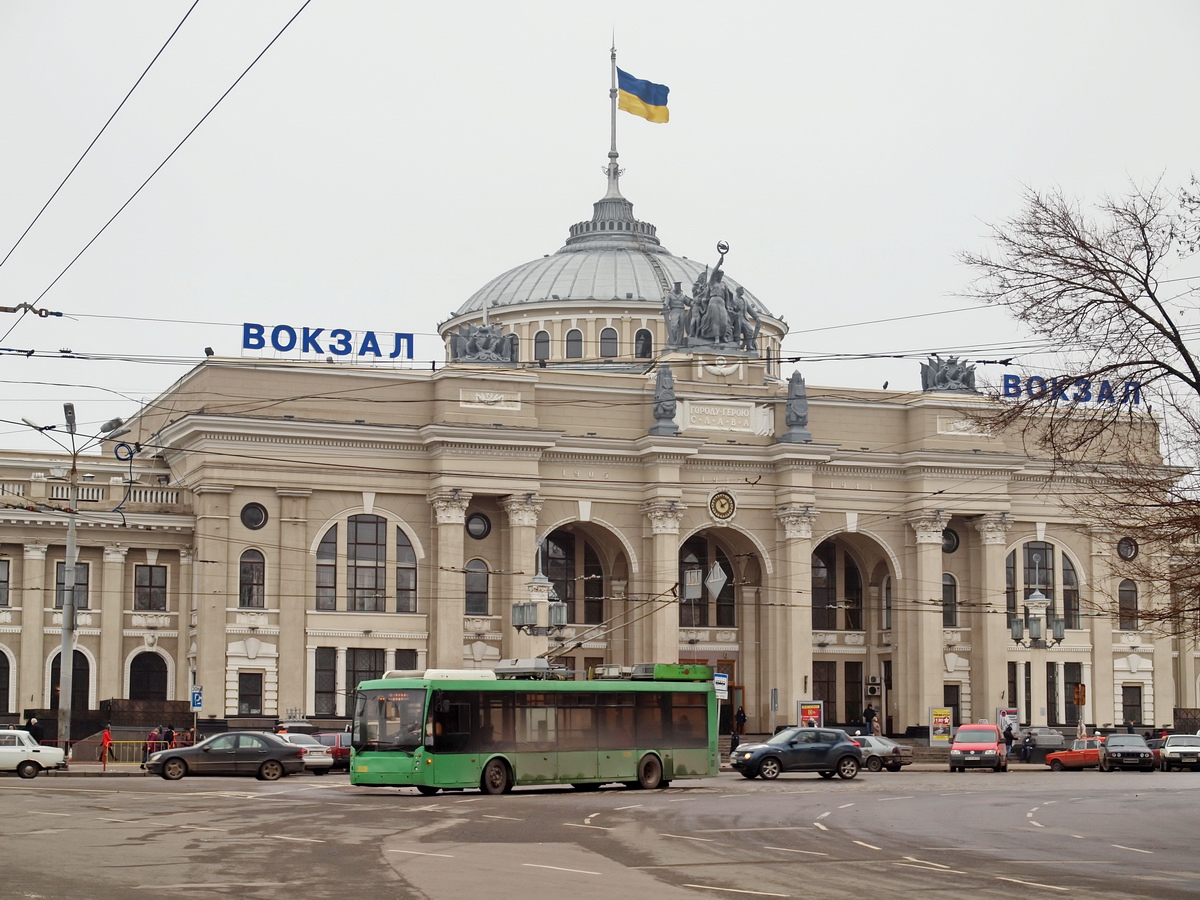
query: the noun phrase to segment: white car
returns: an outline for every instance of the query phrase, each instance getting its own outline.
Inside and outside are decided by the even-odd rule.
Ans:
[[[30,779],[35,777],[44,769],[66,769],[65,751],[55,747],[39,745],[27,731],[13,730],[0,731],[0,771],[14,771],[22,778]]]
[[[303,757],[306,769],[316,775],[324,775],[330,771],[334,762],[330,748],[308,734],[292,733],[276,733],[275,736],[294,745],[301,747],[304,752]]]

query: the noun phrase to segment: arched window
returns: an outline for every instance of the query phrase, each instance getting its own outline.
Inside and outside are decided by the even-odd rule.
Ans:
[[[4,653],[0,653],[0,714],[6,714],[11,712],[10,703],[10,687],[11,681],[10,664],[8,658]]]
[[[130,665],[130,676],[129,699],[144,701],[167,701],[168,675],[166,661],[157,653],[143,652],[135,656]]]
[[[634,341],[635,347],[634,358],[643,359],[650,359],[653,355],[653,338],[651,332],[646,329],[640,329],[636,332]]]
[[[958,627],[958,604],[956,579],[948,573],[944,573],[942,579],[942,627]]]
[[[347,610],[352,611],[385,612],[386,520],[376,515],[360,514],[348,518],[346,557],[347,563]]]
[[[337,548],[338,526],[334,525],[327,530],[318,547],[316,555],[316,610],[336,610],[337,558]]]
[[[265,559],[262,553],[255,549],[248,549],[242,553],[239,565],[239,608],[263,608],[265,604]]]
[[[1022,544],[1020,550],[1011,551],[1006,560],[1006,591],[1007,623],[1010,628],[1019,616],[1027,629],[1029,616],[1024,604],[1036,594],[1048,601],[1047,616],[1052,619],[1059,617],[1057,586],[1060,576],[1064,587],[1064,603],[1070,597],[1077,607],[1078,601],[1077,584],[1073,584],[1075,573],[1065,555],[1056,551],[1055,545],[1044,541],[1032,541]],[[1018,597],[1018,584],[1022,588]]]
[[[724,581],[715,601],[716,627],[736,627],[736,600],[735,571],[724,551],[710,538],[702,534],[689,538],[681,548],[679,556],[679,579],[682,590],[680,605],[680,627],[708,627],[712,619],[710,612],[711,591],[706,583],[715,575],[724,574]]]
[[[893,586],[892,577],[889,575],[885,577],[883,585],[883,617],[882,628],[890,630],[893,626],[892,621],[893,599]]]
[[[546,360],[550,358],[550,334],[543,330],[536,333],[534,339],[534,361]]]
[[[416,556],[411,542],[398,526],[396,530],[397,560],[396,579],[397,613],[416,613],[417,565]]]
[[[1078,581],[1073,563],[1063,554],[1061,560],[1062,569],[1063,599],[1063,614],[1065,621],[1065,629],[1078,629],[1082,628],[1080,607]]]
[[[1136,585],[1133,581],[1126,579],[1120,582],[1118,590],[1118,629],[1124,631],[1138,631],[1138,590]]]
[[[592,544],[584,536],[559,528],[548,536],[542,546],[542,571],[552,583],[558,601],[567,604],[567,622],[574,624],[600,624],[604,618],[605,579],[599,556]],[[583,600],[582,606],[578,602],[579,598]]]
[[[480,559],[472,559],[465,564],[465,613],[469,615],[489,615],[489,575],[487,563]]]
[[[86,656],[81,650],[74,650],[73,655],[71,703],[74,712],[83,711],[89,709],[90,685],[90,666]],[[51,709],[58,709],[59,703],[61,653],[57,653],[51,665]]]
[[[862,578],[857,564],[844,548],[832,540],[827,540],[818,546],[812,556],[812,628],[820,630],[832,630],[840,628],[854,631],[863,630],[862,614],[863,598]],[[838,608],[843,610],[842,623],[839,627]]]
[[[600,356],[603,358],[615,358],[618,354],[618,338],[617,331],[611,327],[607,327],[602,330],[600,334]]]
[[[578,359],[583,357],[583,336],[581,331],[577,329],[572,329],[566,334],[565,345],[566,351],[564,356],[568,359]]]

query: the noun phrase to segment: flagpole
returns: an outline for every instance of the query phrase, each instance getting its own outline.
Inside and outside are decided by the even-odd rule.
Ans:
[[[614,30],[611,52],[611,81],[610,94],[611,116],[611,135],[610,150],[608,154],[609,164],[607,168],[609,195],[619,190],[617,181],[619,173],[617,161],[619,156],[617,149],[616,135],[618,96],[616,54]]]

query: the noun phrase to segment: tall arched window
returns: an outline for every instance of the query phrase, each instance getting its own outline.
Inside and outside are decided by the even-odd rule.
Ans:
[[[487,564],[483,560],[475,558],[467,562],[465,566],[465,612],[469,615],[489,615],[489,573]]]
[[[642,359],[650,359],[653,355],[653,338],[651,332],[646,329],[641,329],[636,332],[634,340],[634,352],[635,358]]]
[[[347,609],[351,611],[385,612],[386,558],[386,520],[379,516],[361,514],[352,516],[347,520]]]
[[[578,359],[583,357],[583,336],[581,331],[577,329],[572,329],[567,333],[565,341],[565,357],[568,359]]]
[[[1082,628],[1079,595],[1078,579],[1073,564],[1064,553],[1061,558],[1062,572],[1063,614],[1065,621],[1065,629],[1078,629]]]
[[[882,626],[885,630],[893,627],[892,621],[893,599],[893,586],[892,577],[889,575],[885,577],[883,585],[883,619]]]
[[[542,571],[552,583],[558,601],[567,604],[567,622],[574,624],[598,624],[603,621],[604,594],[604,576],[599,556],[592,544],[585,537],[559,528],[548,536],[542,546]]]
[[[129,699],[147,701],[167,701],[168,673],[166,662],[158,653],[143,652],[135,656],[130,665],[130,678]]]
[[[1118,590],[1118,629],[1124,631],[1138,631],[1138,590],[1136,585],[1133,581],[1126,579],[1120,582]]]
[[[1078,618],[1078,587],[1074,568],[1064,553],[1058,551],[1054,544],[1044,541],[1030,541],[1021,545],[1020,549],[1010,552],[1006,560],[1006,591],[1007,623],[1009,627],[1019,617],[1027,628],[1029,616],[1024,604],[1036,593],[1050,602],[1046,613],[1051,619],[1059,617],[1058,583],[1061,577],[1064,607],[1073,605]]]
[[[398,526],[396,530],[397,558],[396,579],[397,613],[416,613],[417,565],[416,556],[411,541]]]
[[[680,573],[679,577],[682,593],[680,604],[680,627],[708,627],[712,619],[710,612],[711,592],[707,583],[714,574],[724,574],[725,580],[715,600],[716,627],[736,627],[736,598],[735,571],[724,551],[705,534],[690,537],[681,548],[679,556]]]
[[[942,579],[942,627],[958,627],[958,604],[956,579],[948,573],[944,573]]]
[[[863,630],[862,614],[863,596],[862,578],[857,564],[845,548],[833,540],[826,540],[817,547],[812,556],[812,628],[822,630],[834,630],[840,627],[846,630]],[[843,610],[842,623],[839,627],[838,608]]]
[[[616,330],[610,327],[602,329],[600,336],[600,356],[603,358],[615,358],[618,354],[618,335]]]
[[[239,565],[239,608],[263,608],[265,604],[265,559],[262,553],[255,549],[248,549],[242,553]]]
[[[81,650],[74,650],[73,654],[71,702],[73,711],[77,712],[89,709],[90,689],[90,666],[86,656]],[[58,709],[59,703],[61,653],[57,653],[51,665],[51,709]]]
[[[327,530],[318,547],[316,555],[316,610],[336,610],[337,556],[338,525],[333,525]]]
[[[543,330],[536,333],[534,339],[534,361],[546,360],[550,358],[550,334]]]
[[[0,653],[0,714],[6,714],[11,712],[9,699],[11,682],[10,665],[8,658],[5,654]]]

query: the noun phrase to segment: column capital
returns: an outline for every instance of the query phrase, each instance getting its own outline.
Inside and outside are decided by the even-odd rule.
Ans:
[[[683,515],[687,508],[681,501],[671,500],[651,500],[642,504],[641,509],[642,513],[650,519],[652,534],[667,534],[678,535]]]
[[[442,489],[428,495],[428,500],[434,507],[437,525],[457,524],[461,525],[465,523],[465,512],[472,496],[470,492],[463,491],[459,489]]]
[[[45,560],[48,548],[46,543],[42,542],[32,542],[24,545],[24,558],[28,560]]]
[[[976,522],[975,527],[980,534],[983,545],[1005,544],[1006,536],[1012,526],[1012,522],[1007,513],[986,513]]]
[[[775,510],[774,515],[784,527],[785,537],[789,539],[801,539],[812,540],[812,526],[817,513],[811,504],[797,505],[789,504]]]
[[[103,559],[105,563],[118,563],[123,562],[126,558],[129,548],[119,544],[112,544],[103,548]]]
[[[941,544],[945,527],[948,520],[942,511],[922,513],[908,518],[907,522],[915,531],[917,544]]]
[[[508,516],[510,527],[537,527],[538,517],[543,505],[543,499],[531,492],[524,494],[515,494],[502,498],[500,502]]]
[[[193,561],[194,547],[190,546],[179,547],[178,551],[181,565],[191,564]]]

